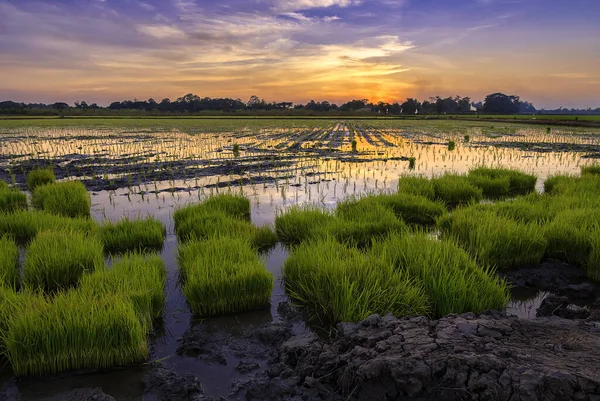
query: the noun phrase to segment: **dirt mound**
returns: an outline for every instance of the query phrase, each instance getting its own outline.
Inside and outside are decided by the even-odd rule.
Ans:
[[[423,317],[400,319],[390,316],[382,317],[375,315],[358,324],[343,323],[338,325],[339,336],[329,341],[320,340],[314,333],[292,337],[281,346],[278,356],[267,371],[258,374],[255,379],[246,383],[246,398],[257,400],[393,400],[400,399],[437,400],[599,400],[600,394],[600,323],[573,321],[557,318],[543,318],[532,321],[522,320],[502,314],[490,314],[477,317],[471,314],[458,316],[452,315],[433,322]]]

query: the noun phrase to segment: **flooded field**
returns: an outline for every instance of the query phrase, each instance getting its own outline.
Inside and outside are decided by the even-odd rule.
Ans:
[[[180,375],[192,374],[200,380],[206,397],[244,399],[246,393],[242,384],[267,363],[274,351],[256,339],[255,328],[270,322],[289,324],[294,334],[318,333],[319,337],[329,333],[330,328],[306,319],[288,306],[281,270],[289,252],[282,243],[260,256],[275,279],[270,308],[213,318],[194,319],[179,286],[179,276],[176,259],[177,240],[173,218],[174,210],[217,194],[230,193],[243,195],[251,200],[251,220],[256,225],[274,225],[276,215],[295,205],[313,204],[333,210],[340,200],[367,193],[396,191],[401,176],[437,177],[449,172],[463,174],[476,167],[499,167],[516,169],[537,176],[536,190],[541,193],[545,179],[554,175],[579,175],[582,166],[597,164],[600,154],[600,133],[597,129],[559,128],[494,123],[374,120],[240,120],[165,121],[66,123],[0,122],[0,179],[25,190],[27,173],[38,167],[52,167],[58,181],[79,180],[90,190],[92,217],[97,221],[154,216],[166,226],[167,234],[161,256],[167,267],[166,303],[162,325],[151,340],[150,358]],[[46,400],[77,387],[97,387],[118,400],[152,400],[154,396],[144,393],[144,378],[149,365],[102,373],[69,375],[40,379],[13,379],[9,368],[4,369],[1,387],[8,399]],[[551,292],[541,289],[515,290],[507,311],[524,319],[536,319],[536,309]]]

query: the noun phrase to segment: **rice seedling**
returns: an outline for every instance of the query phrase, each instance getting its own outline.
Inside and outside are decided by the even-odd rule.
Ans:
[[[5,213],[10,213],[21,210],[26,210],[28,207],[27,198],[26,194],[20,191],[12,189],[7,189],[3,190],[0,190],[0,212]]]
[[[591,198],[589,197],[597,198],[600,194],[600,175],[588,174],[579,177],[573,176],[558,176],[550,177],[545,183],[545,191],[553,195],[570,196],[574,197]]]
[[[7,358],[16,376],[38,376],[80,369],[103,369],[143,362],[148,358],[148,351],[145,332],[130,301],[122,296],[107,296],[90,299],[86,293],[75,290],[57,294],[51,299],[44,301],[38,299],[35,307],[22,309],[10,319],[4,339]]]
[[[451,151],[455,150],[456,144],[456,142],[452,140],[451,139],[448,143],[448,150]]]
[[[164,301],[164,289],[166,281],[166,271],[164,261],[157,255],[130,254],[114,261],[110,269],[99,269],[92,273],[83,275],[80,281],[78,290],[87,294],[91,297],[104,297],[108,295],[124,295],[131,300],[142,325],[148,332],[152,330],[153,322],[162,316]]]
[[[148,252],[159,251],[162,249],[165,235],[166,237],[166,229],[160,220],[150,216],[144,219],[139,219],[131,220],[128,218],[124,218],[115,223],[108,221],[101,224],[99,232],[100,237],[104,246],[105,252],[112,254],[121,254],[132,251]]]
[[[408,162],[409,160],[409,169],[413,170],[415,168],[416,162],[416,158],[414,157],[409,157]]]
[[[425,197],[399,192],[400,193],[380,195],[375,197],[377,201],[393,211],[397,217],[410,224],[429,225],[435,225],[437,219],[446,212],[445,206],[440,202],[431,200]]]
[[[526,224],[507,218],[499,216],[492,210],[475,207],[454,210],[448,220],[440,222],[440,227],[468,251],[477,258],[479,262],[485,265],[493,266],[501,270],[516,267],[538,264],[543,258],[547,243],[541,227],[534,223]]]
[[[600,175],[600,165],[591,165],[589,166],[582,166],[581,169],[581,174],[584,175]]]
[[[489,209],[496,213],[497,215],[509,218],[522,223],[533,223],[544,224],[554,218],[555,214],[550,207],[549,199],[536,193],[532,193],[523,197],[518,197],[513,200],[501,202],[489,205]]]
[[[264,307],[269,304],[274,280],[272,274],[268,272],[249,242],[245,238],[214,237],[206,240],[190,242],[180,246],[177,259],[181,274],[182,290],[194,314],[204,317],[246,311]]]
[[[418,233],[414,235],[392,236],[373,244],[373,253],[383,259],[386,263],[398,271],[410,277],[416,278],[429,298],[434,317],[439,318],[451,313],[459,313],[471,312],[478,313],[492,309],[504,309],[509,301],[508,285],[503,281],[499,280],[491,269],[479,267],[475,261],[463,250],[452,242],[445,240],[440,241],[432,239],[425,233]]]
[[[466,143],[470,142],[470,135],[464,135],[464,142]]]
[[[4,286],[16,289],[19,285],[20,276],[19,267],[19,253],[18,248],[13,239],[7,236],[2,236],[0,239],[0,287]]]
[[[8,234],[15,239],[18,244],[25,245],[28,243],[41,231],[54,229],[75,232],[89,233],[97,230],[97,223],[90,219],[84,218],[68,218],[59,216],[42,211],[21,211],[16,213],[6,214],[0,214],[0,235]]]
[[[10,188],[8,184],[8,183],[4,182],[6,181],[0,180],[0,191],[8,190]]]
[[[90,208],[91,204],[90,195],[83,184],[77,181],[73,181],[44,185],[36,188],[33,192],[31,200],[34,208],[66,217],[86,217],[90,216]]]
[[[372,196],[367,196],[362,198],[357,198],[351,199],[338,203],[335,213],[336,219],[324,228],[327,232],[340,241],[361,248],[365,248],[371,245],[373,239],[384,236],[390,233],[395,232],[399,233],[407,231],[406,225],[394,213],[392,209],[385,206],[379,201],[378,197]]]
[[[470,172],[468,177],[471,183],[482,190],[483,196],[490,198],[500,198],[509,195],[510,191],[510,178],[507,176],[498,176],[494,177],[486,174],[481,174]]]
[[[544,192],[548,194],[556,194],[556,188],[558,188],[566,183],[576,179],[576,176],[560,175],[555,175],[547,178],[544,182]]]
[[[477,186],[482,188],[484,196],[491,197],[500,197],[509,195],[524,194],[534,191],[537,179],[534,175],[529,175],[519,171],[515,170],[500,168],[492,168],[480,167],[475,169],[470,170],[468,176],[470,181]]]
[[[23,270],[23,285],[33,289],[42,289],[47,292],[52,292],[62,289],[66,289],[77,284],[81,276],[87,272],[92,272],[104,266],[104,257],[102,244],[98,238],[75,232],[55,231],[50,230],[41,232],[37,235],[28,247]]]
[[[472,202],[477,202],[481,200],[483,196],[483,191],[472,184],[466,176],[450,174],[446,174],[431,180],[435,189],[435,198],[444,202],[449,207],[455,207],[468,204]]]
[[[233,143],[233,152],[235,155],[239,155],[240,149],[240,148],[239,144],[235,143],[234,145]]]
[[[408,194],[420,196],[430,199],[435,199],[435,187],[433,182],[425,177],[406,176],[402,176],[399,180],[398,185],[398,192]]]
[[[328,210],[314,206],[294,206],[282,213],[278,211],[275,221],[275,228],[279,241],[288,245],[297,245],[307,240],[315,238],[324,234],[324,228],[334,221],[334,217]]]
[[[374,313],[382,314],[391,313],[397,316],[428,314],[429,308],[429,301],[418,284],[402,272],[395,272],[391,265],[384,263],[382,260],[340,243],[331,238],[323,238],[306,242],[294,249],[286,261],[283,272],[286,292],[295,301],[306,308],[310,314],[327,319],[331,322],[359,322]]]
[[[23,312],[37,307],[45,302],[44,297],[37,293],[26,291],[15,292],[13,288],[0,285],[0,360],[1,362],[6,353],[5,342],[8,329],[13,318],[17,316],[21,316]]]
[[[49,168],[45,168],[43,169],[35,169],[30,172],[27,177],[27,186],[30,192],[34,193],[33,192],[37,187],[49,184],[55,183],[55,176],[53,170]]]
[[[553,221],[544,227],[544,234],[547,240],[548,244],[546,252],[547,257],[558,259],[576,265],[585,265],[589,258],[591,251],[590,234],[600,227],[600,209],[573,209],[569,210],[564,210],[557,214]]]
[[[355,153],[357,152],[357,141],[354,139],[353,139],[351,144],[352,148],[352,152]]]

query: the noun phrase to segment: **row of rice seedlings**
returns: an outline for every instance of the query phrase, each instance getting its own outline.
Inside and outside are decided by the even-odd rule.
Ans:
[[[160,251],[163,247],[164,239],[166,235],[166,228],[161,221],[151,216],[144,219],[138,219],[132,220],[126,217],[117,222],[106,221],[100,225],[99,234],[103,244],[105,252],[112,254],[122,254],[133,251],[146,252]]]
[[[254,226],[250,221],[236,218],[222,210],[217,210],[213,208],[206,208],[202,204],[189,206],[178,210],[174,212],[175,230],[178,240],[183,243],[194,240],[201,240],[210,238],[217,235],[224,235],[249,239],[254,248],[260,250],[265,250],[270,248],[275,245],[277,241],[277,236],[269,226],[258,227]]]
[[[40,186],[51,184],[55,183],[55,176],[53,170],[49,168],[43,169],[35,169],[30,172],[27,177],[26,183],[28,188],[32,194],[36,188]]]
[[[13,238],[21,245],[25,245],[31,241],[40,232],[46,230],[63,230],[71,232],[76,232],[89,233],[97,229],[97,224],[92,219],[84,218],[69,218],[63,217],[43,211],[22,211],[10,214],[4,213],[0,214],[0,235],[8,234]]]
[[[350,322],[362,320],[374,313],[383,314],[390,313],[399,316],[426,314],[429,310],[429,300],[420,285],[404,273],[395,271],[392,266],[380,259],[367,254],[357,249],[340,243],[332,238],[323,238],[306,242],[295,248],[286,261],[283,272],[286,291],[291,298],[307,308],[310,313],[317,317],[322,317],[333,322],[346,321]]]
[[[91,198],[84,185],[78,181],[57,183],[40,186],[33,191],[31,201],[34,208],[66,217],[90,217]]]
[[[454,210],[452,215],[441,218],[439,222],[440,228],[477,258],[480,263],[484,265],[494,266],[501,269],[538,264],[544,256],[547,244],[542,227],[535,223],[522,223],[512,219],[500,216],[485,206],[478,205]]]
[[[50,298],[28,296],[30,305],[23,305],[23,299],[16,300],[19,305],[8,318],[7,327],[2,336],[6,356],[16,376],[37,376],[71,370],[84,369],[102,369],[142,362],[148,358],[148,349],[146,341],[146,333],[138,318],[132,302],[125,296],[108,295],[91,298],[87,292],[73,290],[66,292],[60,292]]]
[[[19,251],[17,245],[12,238],[3,235],[0,239],[0,287],[4,286],[16,289],[19,285],[20,274],[19,269]]]
[[[391,265],[397,271],[417,279],[424,289],[431,303],[431,313],[438,318],[451,313],[480,312],[493,309],[499,310],[505,308],[509,299],[508,287],[506,283],[498,279],[493,270],[479,267],[476,262],[462,249],[454,243],[446,240],[439,241],[432,238],[425,233],[418,233],[414,235],[394,235],[373,244],[373,253],[379,256],[387,265]]]
[[[182,290],[194,314],[204,317],[230,313],[242,312],[264,307],[269,304],[273,287],[274,279],[272,273],[268,272],[258,256],[250,241],[241,237],[213,236],[204,240],[196,240],[180,245],[177,258],[181,274]]]
[[[41,232],[35,237],[28,248],[23,270],[23,285],[33,289],[41,289],[47,292],[53,292],[63,289],[67,289],[76,285],[83,274],[104,267],[104,255],[102,243],[97,237],[83,234],[79,232],[71,232],[50,230]]]
[[[78,291],[88,294],[91,299],[122,295],[130,299],[141,323],[148,333],[152,330],[154,322],[162,316],[164,305],[164,290],[166,282],[166,270],[164,262],[158,255],[146,255],[134,253],[128,253],[123,258],[115,260],[110,269],[98,269],[92,273],[83,275],[79,283]]]

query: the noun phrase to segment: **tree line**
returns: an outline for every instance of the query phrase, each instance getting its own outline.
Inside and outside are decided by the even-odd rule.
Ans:
[[[410,97],[403,102],[388,103],[380,101],[375,103],[365,99],[355,99],[340,105],[326,101],[318,101],[312,100],[305,104],[295,104],[291,102],[268,102],[257,96],[252,96],[245,102],[240,99],[203,97],[193,94],[189,94],[172,101],[166,97],[159,102],[153,99],[115,101],[106,107],[100,106],[95,103],[89,104],[85,101],[78,101],[72,105],[62,102],[49,104],[37,103],[28,104],[10,101],[0,102],[0,115],[53,115],[94,114],[103,115],[124,114],[175,115],[198,114],[295,114],[299,115],[324,114],[362,114],[407,115],[476,114],[533,114],[538,113],[553,114],[600,114],[600,109],[578,109],[538,110],[529,102],[521,100],[519,96],[496,93],[489,95],[482,101],[476,103],[469,97],[456,96],[443,98],[439,96],[431,97],[422,101]]]

